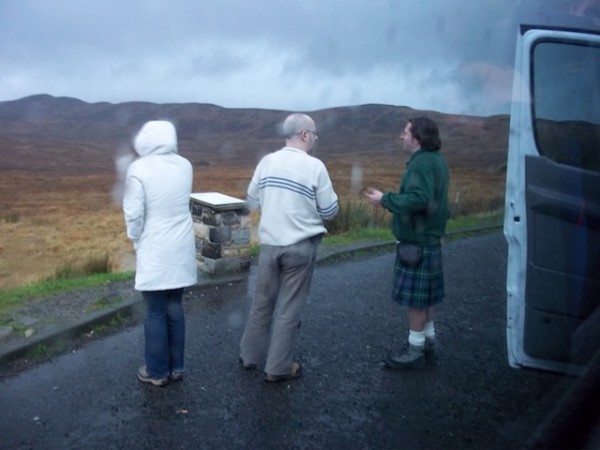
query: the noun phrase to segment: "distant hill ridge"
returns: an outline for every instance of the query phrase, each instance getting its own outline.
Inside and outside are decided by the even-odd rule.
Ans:
[[[282,137],[278,136],[278,126],[290,111],[224,108],[216,105],[195,103],[161,104],[146,102],[129,102],[114,104],[106,102],[88,103],[74,98],[45,95],[35,95],[17,100],[0,102],[0,148],[3,156],[0,165],[0,171],[12,170],[26,172],[46,171],[46,173],[83,174],[114,171],[114,158],[117,153],[131,150],[131,138],[144,122],[155,119],[169,119],[176,125],[179,139],[179,152],[196,165],[230,164],[240,166],[253,166],[263,154],[281,147],[283,143]],[[417,115],[426,115],[437,121],[440,126],[445,154],[450,163],[466,167],[499,167],[505,163],[508,135],[508,116],[474,117],[415,110],[405,106],[368,104],[364,105],[331,108],[308,112],[316,120],[320,140],[317,156],[325,161],[332,159],[362,160],[374,158],[388,158],[406,157],[399,152],[398,136],[408,118]]]

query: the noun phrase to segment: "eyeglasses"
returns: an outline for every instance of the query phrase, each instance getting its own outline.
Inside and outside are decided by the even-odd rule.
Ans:
[[[408,135],[411,132],[408,132],[404,130],[400,133],[400,137],[404,137]]]
[[[316,131],[312,130],[303,130],[300,134],[305,131],[306,132],[311,133],[316,137],[318,137],[318,133]]]

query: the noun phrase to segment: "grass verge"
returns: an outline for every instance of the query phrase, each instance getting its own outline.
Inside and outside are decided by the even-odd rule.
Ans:
[[[6,314],[19,305],[25,300],[35,298],[43,298],[58,293],[85,288],[97,286],[101,284],[132,279],[134,272],[123,272],[121,273],[104,273],[74,278],[66,279],[50,280],[39,283],[35,283],[14,289],[0,292],[0,315]]]
[[[447,224],[447,233],[455,233],[464,230],[464,234],[459,232],[460,236],[471,233],[480,233],[488,228],[501,227],[503,223],[503,212],[492,212],[450,219]],[[331,246],[344,245],[359,241],[386,241],[395,239],[389,227],[375,227],[373,228],[365,228],[352,230],[338,234],[326,235],[323,241],[323,246]]]

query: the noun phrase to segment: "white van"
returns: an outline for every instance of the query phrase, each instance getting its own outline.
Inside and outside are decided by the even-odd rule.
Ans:
[[[532,368],[578,374],[600,348],[600,33],[577,28],[539,27],[521,25],[517,43],[508,157],[504,232],[508,245],[507,294],[507,339],[509,364],[516,368]]]

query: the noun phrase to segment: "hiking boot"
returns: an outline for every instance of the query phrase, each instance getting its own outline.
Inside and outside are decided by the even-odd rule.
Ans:
[[[408,343],[401,353],[397,355],[387,357],[384,361],[385,366],[391,369],[420,369],[424,367],[426,363],[425,354],[425,346],[416,346]]]
[[[424,351],[425,358],[427,363],[437,363],[438,357],[437,353],[436,352],[436,342],[435,338],[426,338],[425,342]]]
[[[168,384],[169,380],[167,377],[159,379],[151,377],[147,370],[147,366],[143,366],[138,369],[137,376],[140,381],[145,383],[149,383],[158,386],[164,386]]]

